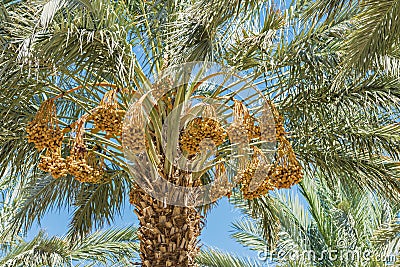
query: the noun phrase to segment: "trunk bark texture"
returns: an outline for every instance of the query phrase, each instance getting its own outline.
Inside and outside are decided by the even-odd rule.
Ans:
[[[202,224],[202,219],[199,213],[193,208],[175,206],[167,205],[160,201],[153,198],[147,194],[137,186],[131,190],[131,203],[135,206],[135,210],[140,222],[140,226],[138,236],[140,240],[140,256],[142,261],[142,265],[146,267],[196,267],[195,258],[199,251],[198,238],[201,232]]]

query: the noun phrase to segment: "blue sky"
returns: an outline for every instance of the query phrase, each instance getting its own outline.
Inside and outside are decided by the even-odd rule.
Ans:
[[[257,258],[257,253],[249,250],[230,238],[231,223],[236,220],[241,220],[243,214],[227,201],[229,200],[225,197],[219,201],[219,203],[208,215],[205,227],[201,236],[201,243],[204,246],[216,247],[224,251],[228,251],[241,256]],[[49,212],[41,221],[41,225],[34,224],[32,228],[28,233],[28,239],[32,239],[38,232],[41,229],[45,230],[49,235],[64,235],[67,231],[69,216],[68,212]],[[133,224],[138,226],[138,221],[135,214],[133,212],[133,207],[128,202],[124,208],[122,217],[116,217],[114,226],[127,226]]]

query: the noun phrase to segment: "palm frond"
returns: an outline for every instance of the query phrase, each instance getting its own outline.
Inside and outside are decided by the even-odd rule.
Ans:
[[[347,8],[353,3],[357,3],[360,1],[356,0],[317,0],[315,1],[306,1],[306,5],[305,6],[307,7],[304,13],[305,17],[305,19],[312,17],[317,17],[320,19],[324,16],[329,16],[327,17],[333,16],[340,12],[342,9],[346,9]]]
[[[232,200],[233,204],[243,212],[257,221],[262,230],[262,237],[267,240],[266,244],[270,247],[274,247],[276,243],[277,239],[277,235],[279,230],[279,225],[278,208],[273,198],[269,196],[264,196],[260,198],[251,200],[244,200],[235,196]]]
[[[123,175],[118,175],[110,182],[98,185],[77,182],[73,177],[69,176],[59,179],[55,179],[48,174],[39,178],[34,178],[23,190],[21,195],[23,198],[20,205],[7,230],[13,233],[18,233],[21,229],[28,230],[36,220],[40,223],[41,218],[45,215],[48,210],[60,210],[64,208],[75,207],[70,227],[69,233],[72,238],[76,238],[87,234],[91,231],[113,221],[114,215],[118,214],[123,206],[126,195],[128,191],[126,181]]]
[[[225,253],[219,250],[210,248],[202,251],[196,259],[198,264],[203,267],[257,267],[261,265],[249,259],[241,258],[229,253]]]
[[[40,232],[32,241],[26,242],[24,241],[13,246],[9,252],[5,256],[0,259],[1,266],[13,267],[22,266],[74,266],[73,262],[82,264],[83,262],[87,267],[90,262],[106,264],[116,264],[112,266],[125,266],[130,263],[133,258],[137,258],[138,249],[136,231],[135,227],[130,226],[125,228],[117,228],[94,233],[78,241],[72,243],[64,237],[48,237],[44,232]]]
[[[81,240],[76,240],[72,242],[72,249],[71,257],[75,259],[82,259],[89,260],[106,264],[115,264],[115,266],[129,265],[133,259],[138,258],[139,247],[137,233],[137,227],[132,226],[128,226],[123,228],[111,228],[107,230],[97,231],[84,238]]]
[[[400,247],[400,218],[395,218],[387,223],[382,224],[379,228],[375,230],[372,236],[371,240],[373,244],[377,251],[383,254],[387,255],[395,253],[399,251]]]
[[[73,204],[75,207],[70,224],[69,235],[73,238],[77,238],[91,231],[93,228],[98,229],[104,225],[104,223],[111,224],[115,217],[120,214],[126,198],[129,187],[127,183],[125,173],[121,175],[115,174],[111,182],[97,185],[89,184],[83,184],[75,197]]]
[[[365,0],[361,6],[362,11],[357,17],[356,24],[358,28],[349,35],[349,40],[346,44],[346,64],[350,67],[356,67],[360,70],[367,71],[377,63],[386,63],[379,58],[390,54],[394,44],[399,40],[398,35],[400,32],[400,19],[398,15],[400,11],[400,2],[393,0],[386,1],[372,0]]]
[[[255,221],[250,219],[245,219],[247,220],[241,219],[243,220],[233,222],[232,225],[233,231],[231,235],[237,242],[248,248],[252,250],[259,251],[263,251],[271,245],[263,238],[263,231],[261,227]]]

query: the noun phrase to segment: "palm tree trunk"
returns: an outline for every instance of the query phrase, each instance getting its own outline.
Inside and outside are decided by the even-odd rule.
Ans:
[[[135,212],[139,218],[140,224],[138,235],[140,242],[140,256],[144,267],[164,267],[168,266],[179,267],[188,267],[197,266],[195,262],[195,257],[199,251],[198,240],[201,230],[201,217],[197,210],[193,208],[166,205],[161,201],[154,199],[137,186],[131,192],[131,201],[135,208]]]

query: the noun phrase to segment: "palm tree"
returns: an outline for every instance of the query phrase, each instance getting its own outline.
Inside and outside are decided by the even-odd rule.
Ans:
[[[3,51],[0,55],[0,101],[1,134],[0,158],[1,170],[10,169],[11,175],[16,175],[24,189],[24,202],[19,206],[9,229],[15,232],[28,228],[50,208],[75,207],[68,234],[76,240],[92,230],[110,222],[120,210],[132,187],[132,200],[141,224],[139,235],[143,266],[193,266],[198,249],[197,239],[201,231],[201,220],[208,208],[175,207],[153,198],[142,188],[135,186],[138,178],[131,176],[121,144],[119,124],[107,128],[104,115],[110,109],[114,121],[121,122],[122,115],[139,92],[143,95],[156,88],[150,86],[151,76],[160,76],[168,66],[200,60],[213,61],[239,69],[277,108],[275,113],[283,115],[281,123],[306,174],[319,172],[330,188],[338,183],[360,187],[392,200],[399,200],[399,173],[398,169],[400,128],[398,123],[399,97],[399,80],[383,70],[368,75],[346,76],[341,86],[333,86],[345,70],[342,44],[352,29],[352,21],[359,11],[355,8],[335,9],[335,16],[310,17],[310,11],[303,8],[311,5],[314,1],[297,1],[288,8],[282,3],[274,5],[257,1],[141,1],[51,1],[39,2],[3,1],[0,7],[0,40]],[[151,163],[163,169],[162,175],[168,180],[175,170],[161,152],[163,146],[159,122],[164,120],[171,111],[192,97],[191,90],[200,86],[185,83],[172,89],[157,104],[157,108],[148,110],[151,119],[144,131]],[[278,221],[275,204],[270,198],[248,200],[249,208],[263,217],[263,235],[273,245]],[[200,173],[178,173],[180,184],[191,187],[214,179],[215,166]],[[201,87],[199,97],[208,96],[220,101],[221,95]],[[223,147],[230,143],[226,140],[217,149],[230,155]],[[40,169],[52,172],[54,178],[36,168],[41,159]],[[33,127],[46,120],[41,132]],[[30,139],[39,150],[26,140],[28,125]],[[69,175],[63,168],[70,165]],[[146,143],[140,136],[138,144]],[[341,5],[331,4],[332,10]],[[252,102],[251,95],[244,102]],[[42,151],[43,146],[48,146],[47,152]],[[234,193],[241,194],[238,188]]]
[[[278,215],[281,223],[280,238],[274,249],[268,249],[268,242],[263,236],[263,230],[259,219],[250,218],[232,223],[233,230],[232,237],[239,243],[252,250],[258,252],[259,259],[244,259],[216,249],[208,249],[199,256],[198,261],[202,266],[212,267],[233,266],[262,266],[262,262],[274,263],[278,266],[384,266],[397,263],[399,259],[398,255],[400,240],[398,233],[400,229],[399,218],[399,203],[391,203],[370,193],[360,191],[354,187],[350,188],[340,185],[334,190],[330,190],[322,180],[312,181],[309,177],[302,181],[298,192],[279,191],[272,196],[278,209]],[[244,202],[240,200],[236,203],[243,208],[245,214],[250,212]]]

